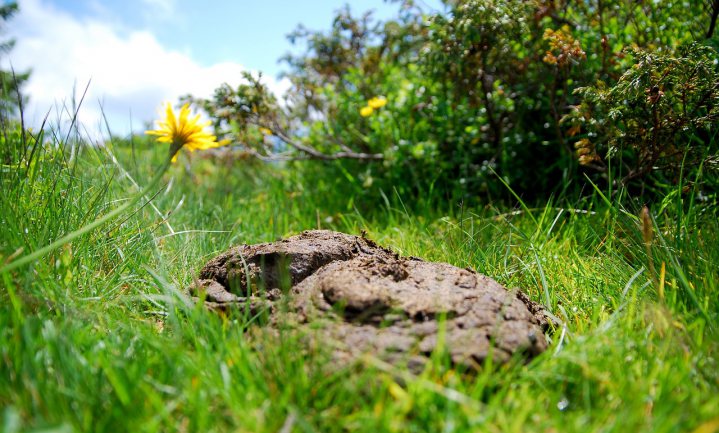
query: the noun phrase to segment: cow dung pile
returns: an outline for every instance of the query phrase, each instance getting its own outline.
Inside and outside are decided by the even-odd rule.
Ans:
[[[510,291],[486,276],[444,263],[429,262],[416,258],[401,257],[365,238],[332,231],[313,230],[276,242],[235,247],[211,260],[201,269],[199,277],[189,289],[193,297],[213,310],[226,311],[236,308],[254,314],[265,314],[267,327],[290,323],[325,342],[331,342],[335,357],[349,361],[366,354],[397,364],[421,366],[441,343],[454,364],[472,368],[482,364],[491,355],[493,362],[504,362],[517,355],[529,359],[543,352],[547,346],[544,331],[548,323],[542,308],[520,291]]]

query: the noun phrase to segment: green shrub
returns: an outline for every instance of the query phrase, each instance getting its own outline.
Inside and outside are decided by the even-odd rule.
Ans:
[[[289,39],[302,42],[306,51],[285,57],[291,88],[284,103],[279,103],[257,78],[247,77],[247,83],[234,89],[224,85],[211,100],[201,101],[219,129],[254,155],[271,159],[317,159],[327,161],[319,170],[298,166],[310,175],[347,177],[348,194],[359,195],[395,189],[411,197],[432,192],[453,200],[508,196],[505,182],[526,199],[545,197],[556,192],[582,192],[587,168],[597,183],[619,178],[627,182],[657,182],[657,177],[646,178],[655,167],[671,159],[667,140],[656,158],[643,159],[637,149],[645,144],[626,134],[640,134],[630,124],[651,125],[655,119],[652,110],[628,108],[629,124],[619,122],[601,110],[620,103],[622,84],[650,58],[667,59],[674,54],[677,71],[659,88],[665,94],[657,107],[668,123],[661,133],[671,135],[671,144],[692,158],[711,155],[713,135],[706,136],[711,118],[697,120],[712,110],[707,99],[699,112],[674,117],[680,96],[662,89],[700,63],[704,75],[683,91],[699,96],[711,86],[711,77],[705,74],[717,55],[698,45],[689,50],[682,48],[695,41],[707,46],[718,6],[676,1],[658,3],[615,0],[589,2],[500,0],[446,1],[447,13],[430,16],[406,2],[395,19],[379,23],[368,14],[353,16],[347,7],[338,12],[328,32],[312,32],[300,27]],[[610,167],[601,152],[611,149],[623,162]],[[598,104],[591,116],[597,125],[581,125],[586,109]],[[383,107],[372,110],[368,103],[379,96],[388,102]],[[613,99],[599,104],[600,93],[615,88]],[[638,93],[631,97],[642,99],[648,96]]]
[[[624,73],[613,86],[601,82],[594,86],[576,89],[583,101],[568,118],[575,132],[585,132],[575,144],[579,163],[606,172],[609,159],[613,162],[622,185],[653,175],[663,176],[676,183],[683,168],[685,177],[699,166],[712,170],[719,168],[717,157],[716,124],[719,119],[719,73],[717,51],[694,43],[680,48],[675,53],[667,52],[657,53],[635,50],[636,63]]]

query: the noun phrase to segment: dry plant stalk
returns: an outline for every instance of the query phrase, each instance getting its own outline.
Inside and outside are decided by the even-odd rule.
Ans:
[[[659,287],[659,283],[657,279],[656,270],[654,265],[654,261],[652,253],[652,246],[654,234],[654,229],[652,220],[648,206],[644,205],[640,214],[640,221],[642,236],[648,258],[649,270],[652,278],[656,287]]]

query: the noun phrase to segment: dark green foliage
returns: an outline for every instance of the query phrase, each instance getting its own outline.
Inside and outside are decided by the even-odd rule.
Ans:
[[[378,23],[368,14],[353,16],[347,8],[339,10],[329,32],[313,32],[301,27],[289,40],[304,42],[305,52],[285,57],[291,86],[286,105],[278,105],[256,79],[237,89],[221,88],[204,106],[218,124],[233,126],[223,131],[265,158],[279,152],[282,158],[345,159],[317,168],[302,165],[304,172],[347,177],[349,194],[360,195],[378,189],[420,195],[432,191],[452,199],[467,199],[507,197],[506,183],[524,198],[587,191],[586,174],[597,184],[627,182],[661,193],[656,186],[676,181],[676,176],[662,177],[669,159],[682,155],[670,163],[672,173],[684,163],[715,160],[712,130],[717,52],[704,47],[715,45],[716,2],[635,2],[600,0],[590,2],[497,0],[446,1],[447,12],[430,16],[406,1],[396,19]],[[646,74],[638,80],[655,81],[664,95],[655,109],[621,108],[625,122],[612,116],[632,76]],[[386,97],[388,105],[374,110],[363,109],[373,97]],[[632,99],[644,103],[647,86],[633,85]],[[662,127],[643,131],[630,125],[652,125],[661,116]],[[597,124],[580,126],[582,116],[589,117]],[[680,89],[669,90],[686,77],[690,82]],[[680,104],[696,105],[682,115]],[[605,92],[604,103],[597,105],[600,92]]]
[[[615,160],[617,175],[621,176],[621,184],[653,174],[666,176],[675,184],[684,168],[684,177],[692,177],[698,167],[713,171],[719,168],[717,157],[716,125],[719,118],[719,69],[717,65],[717,54],[713,49],[695,44],[678,48],[675,54],[635,51],[636,63],[620,77],[614,86],[608,87],[601,82],[596,86],[577,89],[577,93],[582,96],[583,102],[568,118],[578,129],[588,134],[575,143],[580,162],[606,171],[605,159]]]

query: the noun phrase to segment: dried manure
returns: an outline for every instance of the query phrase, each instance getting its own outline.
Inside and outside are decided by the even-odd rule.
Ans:
[[[300,329],[311,323],[312,331],[307,333],[333,344],[335,357],[350,361],[368,353],[390,362],[421,366],[441,342],[455,364],[471,367],[479,365],[490,355],[495,362],[503,362],[518,354],[530,360],[548,347],[543,331],[547,324],[542,308],[519,291],[509,291],[489,277],[444,263],[427,262],[416,258],[404,258],[364,238],[335,232],[318,230],[310,231],[277,242],[235,247],[208,262],[190,289],[196,300],[202,299],[208,308],[224,311],[237,307],[255,314],[266,310],[269,317],[268,325],[293,323]]]

